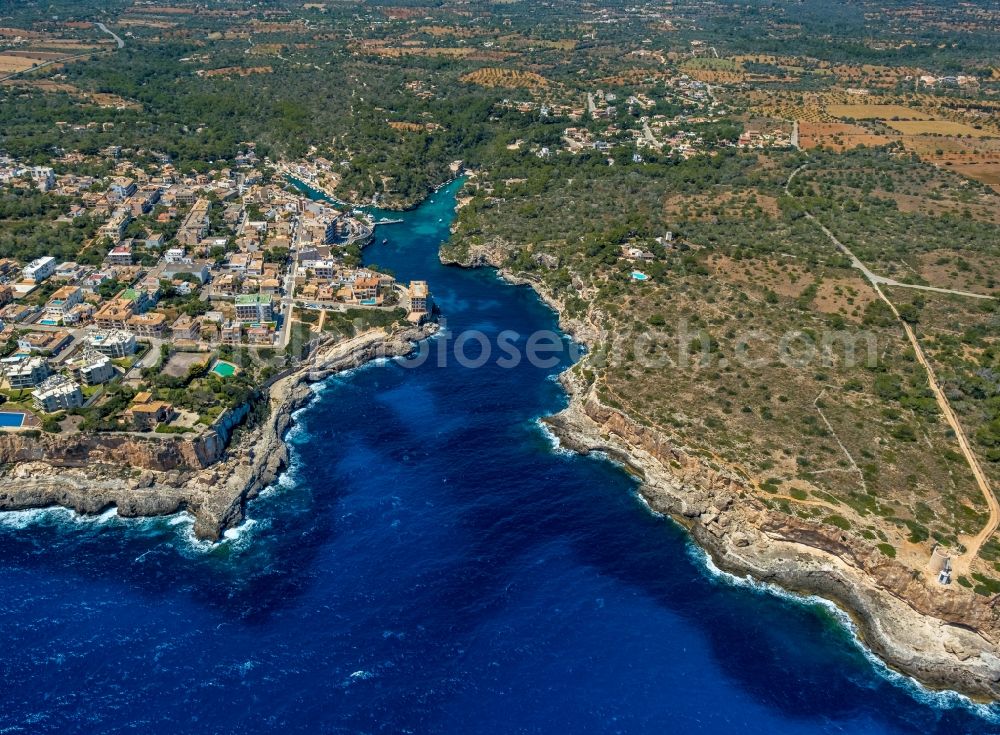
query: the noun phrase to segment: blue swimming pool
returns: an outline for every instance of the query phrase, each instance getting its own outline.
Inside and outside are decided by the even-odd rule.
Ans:
[[[0,427],[21,427],[25,418],[25,414],[21,412],[0,411]]]
[[[648,276],[640,271],[633,271],[631,274],[632,279],[639,281],[644,281],[648,280]]]

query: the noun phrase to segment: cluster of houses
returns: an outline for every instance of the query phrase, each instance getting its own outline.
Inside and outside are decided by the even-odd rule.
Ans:
[[[44,255],[28,262],[0,258],[0,345],[7,345],[0,358],[0,389],[20,401],[28,391],[35,410],[49,414],[83,407],[102,396],[101,385],[123,379],[141,390],[121,417],[123,428],[149,432],[178,414],[145,391],[140,369],[157,363],[142,358],[162,351],[210,351],[216,345],[283,346],[281,324],[290,318],[296,301],[324,302],[319,308],[344,308],[338,304],[375,308],[406,307],[415,321],[423,320],[433,308],[426,282],[403,286],[382,273],[344,266],[345,245],[372,238],[372,224],[291,190],[281,182],[262,183],[251,149],[243,162],[246,168],[180,177],[165,160],[152,176],[124,160],[107,180],[71,174],[57,176],[49,169],[20,166],[10,159],[0,159],[0,181],[70,196],[76,201],[63,217],[89,216],[101,224],[85,248],[104,252],[103,262],[84,264]],[[121,149],[104,151],[108,157],[120,157]]]
[[[753,149],[778,148],[789,148],[793,146],[792,131],[777,127],[767,130],[749,126],[739,137],[737,143],[738,148]]]
[[[694,126],[722,119],[726,112],[725,107],[715,99],[708,84],[679,73],[662,81],[666,88],[664,99],[685,109],[683,113],[671,116],[656,113],[657,101],[644,93],[619,93],[599,89],[587,94],[580,106],[560,105],[551,99],[552,91],[536,92],[543,99],[516,101],[506,99],[499,103],[501,107],[544,117],[552,115],[566,117],[577,124],[589,120],[587,125],[578,124],[565,129],[562,136],[562,151],[572,154],[594,151],[605,153],[624,145],[634,149],[632,160],[636,163],[643,163],[643,148],[687,159],[705,150],[707,145]],[[536,147],[531,150],[540,158],[549,158],[554,152],[547,147]],[[618,114],[620,109],[629,113],[624,117]]]

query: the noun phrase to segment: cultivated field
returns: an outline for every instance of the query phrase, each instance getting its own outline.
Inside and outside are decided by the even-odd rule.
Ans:
[[[39,63],[43,63],[42,60],[9,54],[10,53],[0,53],[0,74],[7,73],[19,72],[27,70]]]
[[[460,81],[487,87],[518,88],[528,89],[549,86],[549,81],[536,73],[494,67],[480,69],[466,74],[460,77]]]
[[[902,105],[890,104],[829,104],[825,111],[832,116],[841,118],[887,120],[895,118],[902,120],[910,120],[917,121],[934,119],[931,115]]]
[[[994,161],[992,162],[961,162],[957,163],[945,162],[957,172],[991,186],[1000,194],[1000,161]]]
[[[844,123],[803,122],[799,126],[800,146],[805,149],[823,147],[837,151],[841,151],[863,145],[868,146],[877,146],[889,143],[892,139],[886,136],[874,134],[859,125]]]
[[[975,138],[992,136],[991,132],[977,129],[970,125],[952,121],[928,119],[924,120],[888,120],[887,125],[907,135],[969,136]]]

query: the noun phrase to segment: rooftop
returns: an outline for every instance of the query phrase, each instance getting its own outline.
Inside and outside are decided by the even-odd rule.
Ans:
[[[269,294],[250,294],[238,295],[235,300],[236,305],[270,304],[272,300],[272,296]]]

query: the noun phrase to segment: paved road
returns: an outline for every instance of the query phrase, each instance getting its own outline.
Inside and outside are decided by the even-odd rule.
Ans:
[[[58,64],[77,59],[91,56],[96,53],[100,53],[99,49],[60,58],[41,63],[30,68],[22,70],[0,77],[0,82],[14,78],[22,74],[40,70],[54,64]],[[112,36],[116,43],[119,49],[124,47],[124,41],[102,23],[96,23],[95,25],[104,32]]]
[[[282,325],[277,347],[284,350],[289,342],[293,308],[295,302],[294,295],[295,282],[298,266],[298,252],[299,248],[298,235],[298,222],[292,234],[292,247],[289,254],[291,264],[286,275],[284,285],[284,293],[281,300]]]
[[[655,137],[649,127],[648,122],[644,122],[643,125],[642,132],[647,142],[652,146],[658,148],[660,147],[659,141]]]
[[[0,77],[0,82],[14,78],[25,73],[37,71],[54,64],[62,63],[76,59],[91,56],[99,51],[90,51],[88,52],[69,56],[41,63],[30,68],[19,71]]]
[[[164,339],[154,338],[145,339],[150,343],[150,347],[146,352],[126,373],[123,379],[126,381],[139,381],[143,368],[150,368],[157,365],[161,356],[161,346],[166,343]]]
[[[115,41],[119,49],[123,48],[125,45],[124,41],[116,34],[108,28],[104,23],[100,22],[96,22],[95,25],[103,32],[110,35]]]

